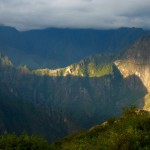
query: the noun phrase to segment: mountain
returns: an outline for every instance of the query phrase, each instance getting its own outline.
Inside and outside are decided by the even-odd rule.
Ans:
[[[20,134],[24,131],[31,135],[33,134],[38,135],[49,140],[56,139],[63,136],[67,134],[66,131],[66,126],[63,121],[61,114],[57,114],[57,112],[53,111],[46,111],[44,110],[46,109],[41,106],[35,105],[35,103],[26,100],[22,95],[18,93],[15,86],[13,86],[13,82],[16,81],[12,78],[14,77],[19,78],[19,75],[21,72],[25,74],[26,73],[25,67],[19,68],[17,71],[16,69],[11,62],[8,57],[4,56],[5,55],[0,54],[0,78],[1,76],[0,83],[0,134],[1,134],[5,131],[6,131],[10,133],[16,132],[14,133]]]
[[[49,113],[44,110],[44,108],[37,106],[30,102],[24,100],[21,96],[17,95],[17,93],[14,93],[13,89],[8,89],[11,87],[6,86],[4,83],[0,82],[0,134],[1,134],[5,131],[6,131],[10,133],[16,132],[14,133],[20,134],[24,131],[31,135],[33,134],[38,135],[49,140],[53,140],[62,137],[68,133],[66,133],[65,124],[61,121],[61,114],[59,114],[59,118],[56,112],[49,112]],[[59,119],[59,125],[57,122]]]
[[[134,75],[138,77],[141,80],[143,84],[146,88],[148,92],[148,93],[145,97],[145,109],[150,110],[150,96],[149,94],[150,90],[150,86],[149,82],[150,78],[150,35],[146,35],[148,36],[145,36],[133,44],[127,51],[123,52],[122,56],[117,60],[115,62],[116,65],[120,71],[124,78],[126,78],[129,76]]]
[[[89,128],[95,124],[101,123],[108,119],[111,116],[116,116],[120,115],[122,108],[133,104],[137,104],[138,108],[143,108],[149,110],[149,70],[149,42],[150,36],[148,35],[140,39],[127,49],[123,51],[119,51],[118,53],[93,55],[85,58],[78,62],[63,68],[55,69],[29,69],[26,65],[22,66],[16,66],[7,56],[0,54],[0,96],[1,108],[1,131],[7,130],[11,132],[15,132],[19,133],[23,130],[25,130],[30,134],[34,133],[50,139],[51,140],[67,134],[76,132],[80,130]],[[19,122],[22,118],[22,122],[16,125],[16,121]],[[12,121],[12,127],[10,127],[10,120]],[[13,117],[10,119],[10,113]],[[34,109],[28,109],[32,107]],[[17,116],[19,112],[20,116]],[[19,125],[19,128],[15,128]]]
[[[15,134],[8,134],[6,131],[4,134],[0,135],[0,148],[3,149],[22,149],[26,150],[30,149],[35,150],[69,150],[79,150],[77,149],[84,150],[84,149],[89,150],[93,149],[96,150],[102,149],[113,150],[118,150],[129,149],[133,150],[138,149],[149,149],[150,147],[150,129],[149,125],[150,121],[150,113],[142,110],[138,110],[133,106],[130,108],[126,108],[122,116],[116,119],[117,118],[111,118],[106,121],[102,124],[95,126],[94,126],[88,130],[80,131],[80,133],[73,134],[66,137],[56,142],[53,142],[50,144],[45,140],[41,138],[34,135],[30,136],[29,136],[25,133],[22,134],[18,136]]]
[[[115,57],[111,55],[97,55],[92,57],[88,57],[78,63],[74,64],[74,71],[72,68],[72,74],[66,74],[66,72],[60,76],[56,76],[48,74],[40,74],[34,70],[30,70],[25,66],[16,68],[7,57],[1,55],[1,61],[6,59],[8,63],[4,63],[0,67],[0,83],[3,83],[1,86],[3,90],[3,84],[7,87],[6,93],[8,94],[11,92],[12,95],[17,96],[17,99],[21,99],[25,102],[30,103],[35,107],[38,107],[38,111],[40,109],[38,116],[43,116],[42,112],[45,113],[44,120],[48,114],[49,121],[44,121],[39,125],[43,124],[47,127],[42,127],[43,131],[43,136],[47,137],[47,131],[44,130],[50,125],[49,129],[52,133],[51,139],[56,139],[54,138],[66,134],[73,133],[78,131],[82,128],[90,128],[93,124],[97,124],[106,120],[111,116],[117,116],[120,114],[123,107],[129,106],[132,104],[137,104],[139,108],[144,106],[144,102],[142,98],[147,94],[147,90],[139,78],[134,75],[128,77],[124,79],[118,69],[114,64]],[[27,132],[32,133],[41,134],[40,131],[41,130],[40,126],[37,126],[37,130],[39,127],[39,132],[33,132],[34,126],[31,126],[31,132],[29,132],[28,127],[24,128]],[[4,116],[9,120],[8,114],[4,112]],[[32,113],[32,111],[27,110],[29,117]],[[37,118],[37,122],[41,122],[41,118]],[[33,123],[33,120],[29,120],[29,125]],[[24,115],[24,110],[18,110],[22,112]],[[18,131],[16,128],[12,129],[14,131]],[[3,92],[0,94],[3,95]],[[66,71],[66,67],[64,70]],[[33,112],[33,116],[35,113]],[[8,101],[9,104],[9,98]]]
[[[123,51],[116,55],[111,54],[111,55],[107,54],[103,55],[97,55],[90,57],[88,57],[78,63],[76,63],[65,68],[57,69],[56,70],[40,69],[33,71],[35,73],[40,75],[59,76],[66,76],[68,75],[86,77],[100,77],[113,74],[113,65],[115,66],[123,77],[125,81],[129,77],[130,79],[130,83],[129,83],[131,87],[136,88],[138,87],[133,87],[136,81],[135,77],[136,78],[137,78],[141,81],[147,92],[146,96],[144,98],[144,109],[149,110],[150,110],[150,93],[149,95],[150,89],[150,83],[149,85],[150,76],[150,35],[146,35],[137,41],[127,49]],[[130,77],[132,76],[132,80]]]
[[[55,70],[45,69],[38,69],[31,71],[34,73],[40,75],[59,76],[63,76],[65,77],[69,75],[79,77],[101,77],[106,75],[113,74],[113,65],[114,55],[110,54],[102,54],[104,55],[99,54],[96,55],[87,57],[78,62],[64,68],[54,69]]]
[[[112,150],[122,150],[126,149],[127,150],[132,149],[130,150],[141,149],[149,149],[150,147],[150,142],[149,144],[150,136],[150,129],[149,125],[150,121],[150,113],[142,110],[137,110],[133,108],[135,107],[131,107],[130,109],[125,110],[123,115],[120,117],[116,119],[115,118],[111,118],[102,124],[93,127],[86,131],[83,131],[79,133],[70,135],[55,143],[51,144],[52,149],[63,150],[69,149],[74,150],[79,150],[77,149],[84,150],[93,150],[91,149],[97,150],[101,149]]]
[[[123,28],[111,30],[103,30],[81,29],[64,29],[50,28],[41,30],[19,31],[15,29],[10,27],[0,26],[0,51],[2,52],[10,58],[14,64],[18,66],[23,65],[27,65],[30,69],[47,68],[52,68],[50,69],[56,68],[65,67],[87,56],[102,53],[110,53],[118,51],[126,48],[135,41],[142,36],[148,33],[150,31],[145,31],[139,28]]]

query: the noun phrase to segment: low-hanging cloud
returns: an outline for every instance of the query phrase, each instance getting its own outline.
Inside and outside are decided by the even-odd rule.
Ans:
[[[56,27],[82,28],[109,28],[128,27],[135,27],[150,28],[150,0],[128,0],[124,1],[120,0],[66,0],[0,0],[0,24],[2,24],[15,27],[22,30],[26,30],[35,28]]]

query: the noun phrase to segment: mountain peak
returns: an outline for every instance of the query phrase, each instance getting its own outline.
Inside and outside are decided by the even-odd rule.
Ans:
[[[113,73],[113,63],[114,55],[110,54],[111,55],[107,54],[99,54],[101,55],[96,55],[87,57],[84,59],[67,67],[63,68],[55,69],[56,70],[44,69],[39,69],[32,71],[36,74],[42,75],[57,76],[67,76],[69,75],[83,77],[99,77],[111,74]]]
[[[145,36],[140,39],[136,42],[126,51],[125,52],[123,55],[124,60],[125,59],[129,59],[135,61],[136,63],[145,64],[150,64],[150,34],[149,34]]]

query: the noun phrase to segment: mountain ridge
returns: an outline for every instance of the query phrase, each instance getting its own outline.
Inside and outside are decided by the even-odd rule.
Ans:
[[[15,65],[27,65],[30,69],[37,68],[51,68],[49,69],[64,67],[76,62],[85,57],[89,55],[92,55],[100,53],[108,53],[121,50],[119,49],[124,49],[134,42],[136,40],[142,36],[150,32],[139,28],[124,28],[109,30],[103,30],[81,29],[65,29],[53,28],[38,30],[23,31],[21,32],[15,29],[7,27],[0,27],[0,50],[6,55],[10,58]]]
[[[110,54],[100,54],[98,55],[90,56],[83,59],[76,63],[70,65],[65,68],[59,68],[55,70],[47,69],[41,69],[33,70],[32,72],[39,75],[60,76],[67,76],[69,75],[83,77],[99,77],[111,74],[113,73],[113,68],[112,70],[113,64],[114,55]]]
[[[113,74],[113,72],[112,67],[115,65],[123,76],[123,78],[128,78],[126,77],[134,75],[137,76],[141,80],[146,88],[147,88],[148,92],[150,92],[150,87],[149,83],[150,75],[150,51],[149,47],[150,43],[150,35],[147,35],[137,41],[128,49],[117,56],[113,55],[99,55],[87,57],[79,62],[75,64],[69,66],[65,68],[57,69],[56,70],[42,69],[35,70],[32,72],[39,75],[58,76],[66,76],[68,75],[86,77],[100,77]],[[145,104],[146,104],[144,108],[147,110],[150,110],[150,102],[149,96],[150,98],[149,93],[145,96]],[[102,60],[102,61],[97,63],[95,58],[97,57],[97,59]],[[105,70],[107,71],[103,71],[103,69]]]
[[[46,76],[48,75],[41,76],[33,73],[25,67],[17,68],[14,66],[6,66],[0,66],[0,79],[4,84],[8,86],[13,95],[17,95],[25,100],[45,109],[48,113],[55,112],[58,114],[58,124],[63,124],[66,128],[65,132],[68,133],[77,132],[81,128],[88,128],[95,124],[102,122],[112,115],[119,115],[122,107],[128,106],[132,104],[137,104],[141,108],[144,104],[142,99],[147,93],[147,91],[137,76],[132,75],[125,79],[124,80],[122,76],[117,67],[113,65],[112,68],[113,73],[106,74],[102,76],[98,77],[78,76],[70,76],[72,75],[64,76]],[[92,59],[91,57],[85,61],[87,66]],[[97,56],[99,63],[103,65],[103,61],[99,60],[99,57]],[[106,59],[102,56],[104,55],[100,55],[100,58]],[[112,59],[109,59],[105,62],[108,62]]]
[[[120,59],[116,60],[115,63],[118,68],[123,76],[125,78],[131,75],[135,75],[139,77],[143,83],[146,88],[147,88],[148,92],[150,92],[150,86],[149,82],[150,78],[150,47],[149,49],[150,41],[150,35],[147,35],[139,40],[126,51],[123,54]],[[150,104],[149,93],[145,98],[146,104],[147,104],[145,107],[146,110],[150,110]]]
[[[0,83],[2,90],[4,85],[8,88],[5,90],[6,96],[11,97],[10,95],[17,97],[28,103],[31,103],[36,106],[40,108],[45,110],[46,115],[50,116],[50,120],[54,121],[54,124],[48,124],[52,127],[55,126],[56,131],[53,137],[58,137],[58,133],[62,133],[67,134],[77,132],[81,128],[88,128],[95,124],[99,124],[107,119],[112,115],[117,116],[121,113],[122,107],[128,106],[132,104],[136,104],[140,108],[149,109],[149,93],[148,88],[144,82],[143,83],[142,74],[149,80],[149,68],[145,67],[144,64],[140,64],[144,66],[142,69],[137,64],[129,63],[128,55],[132,56],[133,58],[137,58],[137,51],[143,57],[142,53],[149,52],[149,38],[143,41],[147,43],[145,47],[143,52],[143,46],[141,46],[138,51],[137,47],[142,44],[143,40],[136,41],[140,44],[135,44],[125,51],[119,56],[120,52],[116,54],[104,54],[86,57],[86,58],[72,65],[71,67],[58,70],[53,75],[45,73],[41,75],[35,70],[30,69],[26,66],[17,66],[11,62],[7,56],[0,54]],[[58,77],[57,73],[62,72]],[[3,92],[1,92],[0,96],[3,96]],[[120,61],[120,65],[116,63]],[[62,125],[63,129],[58,125]],[[144,102],[144,97],[147,99]],[[147,60],[150,58],[146,56]],[[43,134],[46,134],[44,130]],[[29,114],[31,113],[29,110]],[[9,97],[8,102],[9,104]]]

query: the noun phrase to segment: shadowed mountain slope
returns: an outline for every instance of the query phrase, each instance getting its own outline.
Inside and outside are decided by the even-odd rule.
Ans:
[[[0,26],[0,50],[11,59],[14,64],[19,65],[26,65],[33,69],[42,68],[56,68],[65,67],[69,65],[82,59],[87,56],[102,53],[110,53],[121,50],[126,48],[135,41],[142,36],[149,32],[141,29],[135,28],[123,28],[111,30],[103,30],[81,29],[62,29],[52,28],[40,30],[34,30],[21,32],[9,27]]]
[[[121,117],[117,118],[118,119],[112,118],[108,119],[107,121],[100,125],[94,126],[90,129],[87,131],[83,131],[79,133],[68,136],[59,141],[52,144],[51,145],[52,149],[65,150],[69,149],[74,150],[79,150],[77,149],[84,150],[98,150],[102,149],[111,150],[121,150],[128,149],[132,150],[139,149],[150,149],[150,142],[149,144],[150,136],[150,126],[149,128],[150,120],[150,113],[147,112],[142,110],[137,110],[133,107],[129,108],[131,109],[126,109]]]
[[[131,75],[135,75],[139,77],[139,78],[150,93],[150,90],[150,54],[150,35],[148,35],[144,37],[131,46],[128,50],[122,53],[120,58],[116,61],[115,62],[116,66],[117,66],[121,73],[124,77],[127,77]],[[146,104],[145,109],[150,110],[150,98],[149,93],[145,98],[145,102]]]
[[[65,68],[54,70],[45,69],[31,70],[26,66],[16,67],[6,56],[0,55],[0,92],[2,107],[1,117],[2,131],[6,129],[10,131],[14,131],[19,132],[24,129],[28,132],[31,133],[41,134],[46,137],[50,134],[45,131],[47,128],[52,134],[51,139],[54,139],[60,135],[77,132],[80,128],[88,128],[95,124],[99,124],[107,119],[112,115],[117,116],[121,113],[122,108],[134,104],[141,108],[149,109],[149,67],[149,36],[146,36],[118,56],[110,54],[96,55],[87,57],[79,62],[71,65]],[[16,125],[16,119],[20,120],[22,118],[26,118],[21,123]],[[38,127],[34,127],[31,117],[33,117]],[[37,111],[30,110],[30,104],[34,106]],[[11,119],[12,123],[12,127],[11,129],[8,123]],[[28,122],[27,128],[23,127],[25,122]],[[10,119],[10,111],[13,117]],[[22,117],[18,116],[17,111]],[[17,125],[21,128],[15,128]],[[43,123],[43,127],[39,126]],[[12,101],[15,100],[12,105]]]
[[[43,136],[47,136],[48,133],[44,130],[49,128],[51,134],[51,128],[55,136],[51,136],[52,139],[61,135],[76,132],[82,128],[90,128],[93,124],[97,124],[104,121],[113,115],[117,116],[120,114],[123,107],[128,106],[132,104],[137,104],[141,109],[145,103],[141,100],[147,93],[147,89],[143,85],[140,79],[135,75],[130,76],[124,79],[115,65],[111,64],[111,72],[107,72],[107,74],[98,77],[78,76],[66,75],[68,76],[49,76],[45,75],[43,76],[33,73],[26,67],[15,68],[10,61],[11,60],[5,62],[9,62],[0,66],[0,76],[1,86],[3,90],[3,83],[7,88],[6,95],[10,93],[14,95],[13,99],[20,99],[37,107],[41,110],[36,114],[43,119],[39,118],[33,122],[37,122],[45,125],[43,127],[37,126],[37,130],[39,127],[39,132],[34,130],[34,125],[32,126],[33,120],[28,122],[31,127],[31,131],[26,128],[24,129],[30,133],[35,133],[40,134],[40,130],[44,131],[43,132]],[[26,111],[27,111],[29,116],[31,116],[33,111],[21,109],[18,110],[18,105],[15,109],[12,105],[12,109],[14,109],[22,114],[26,117]],[[94,61],[100,64],[96,65],[106,65],[103,61]],[[9,120],[8,114],[4,111],[4,115],[7,121]],[[2,56],[1,60],[5,60],[7,58]],[[86,61],[85,66],[89,64],[90,61]],[[47,121],[46,117],[48,114],[49,121]],[[11,129],[17,132],[17,128]],[[7,109],[11,112],[11,107]],[[7,126],[4,121],[4,126],[8,127]],[[20,130],[25,126],[17,125],[22,127]],[[9,105],[9,98],[5,97],[7,98]],[[43,116],[42,112],[46,114]],[[92,58],[88,59],[92,61]],[[1,94],[3,97],[3,92]],[[108,63],[108,60],[105,62]],[[34,111],[33,115],[35,115]],[[35,119],[37,118],[33,116]],[[30,121],[30,117],[28,118]],[[3,117],[2,120],[3,123]]]

